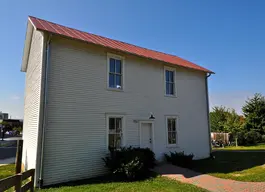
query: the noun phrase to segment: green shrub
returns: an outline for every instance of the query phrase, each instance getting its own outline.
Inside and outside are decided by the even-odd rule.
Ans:
[[[244,131],[240,131],[242,132],[237,133],[237,144],[240,146],[245,146],[246,144],[245,136],[245,132]]]
[[[194,156],[195,155],[191,154],[186,155],[183,150],[183,152],[170,152],[169,156],[168,154],[164,154],[167,161],[168,162],[173,163],[171,164],[175,165],[188,168],[192,166],[192,161]]]
[[[253,131],[250,131],[245,134],[246,144],[249,145],[256,145],[260,140],[261,142],[261,134],[257,132]]]
[[[112,149],[111,148],[110,153],[107,157],[103,158],[106,167],[108,168],[111,173],[119,177],[124,178],[131,180],[136,180],[146,176],[149,172],[149,170],[155,166],[155,155],[150,149],[146,148],[147,149],[140,148],[124,147],[126,148],[116,149]]]
[[[261,134],[255,131],[251,130],[252,131],[246,132],[242,131],[237,134],[238,141],[238,145],[242,146],[251,145],[255,145],[261,141],[262,139],[262,138]]]

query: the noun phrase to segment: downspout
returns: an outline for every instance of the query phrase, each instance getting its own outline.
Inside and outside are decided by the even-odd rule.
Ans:
[[[44,151],[45,133],[45,128],[47,124],[46,119],[47,121],[47,98],[48,76],[50,60],[50,44],[52,35],[49,35],[48,38],[46,45],[45,56],[45,68],[44,85],[44,89],[43,102],[44,100],[43,109],[43,113],[42,111],[43,117],[42,125],[41,138],[41,146],[40,159],[40,163],[39,180],[39,188],[42,188],[43,186],[43,161]]]
[[[208,86],[208,77],[212,76],[211,75],[211,73],[210,73],[206,75],[205,80],[206,93],[206,97],[207,113],[208,128],[209,144],[209,148],[210,150],[208,151],[211,153],[209,153],[211,157],[212,151],[211,140],[211,136],[210,121],[210,117],[209,110],[210,112],[209,107],[209,101]]]

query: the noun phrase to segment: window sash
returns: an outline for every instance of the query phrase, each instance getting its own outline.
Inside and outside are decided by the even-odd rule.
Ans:
[[[109,117],[108,120],[108,145],[109,147],[120,148],[122,143],[122,136],[123,122],[123,118],[121,117]]]
[[[176,145],[177,143],[177,135],[176,120],[177,122],[176,118],[167,118],[167,137],[168,135],[167,141],[169,145]]]
[[[166,70],[166,82],[174,83],[174,71]]]
[[[175,93],[175,73],[174,71],[166,70],[165,69],[165,73],[166,79],[165,77],[166,89],[166,95],[174,95]]]
[[[109,58],[109,86],[110,88],[114,88],[121,89],[123,85],[122,70],[123,66],[122,65],[122,60],[111,58]]]
[[[109,144],[108,142],[109,147],[115,148],[119,148],[121,147],[122,139],[122,135],[120,134],[108,134],[108,136]]]

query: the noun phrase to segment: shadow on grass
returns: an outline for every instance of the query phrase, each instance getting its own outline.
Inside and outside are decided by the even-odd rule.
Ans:
[[[215,156],[215,159],[211,159],[197,160],[193,162],[193,164],[192,169],[199,172],[204,173],[229,173],[237,171],[241,171],[265,164],[265,153],[263,152],[236,152],[230,151],[226,152],[222,151],[217,151],[212,154]]]
[[[169,164],[163,164],[163,165],[156,167],[155,170],[156,172],[162,175],[182,175],[186,178],[196,177],[197,176],[202,174],[200,173],[198,173],[191,170],[187,168],[183,168],[178,166],[176,166]]]
[[[155,171],[163,175],[175,175],[177,174],[182,175],[186,178],[190,178],[198,176],[202,174],[218,173],[222,173],[226,174],[231,173],[237,171],[241,171],[265,164],[265,152],[234,152],[228,151],[230,152],[219,151],[221,152],[214,152],[213,154],[215,158],[214,159],[210,158],[201,160],[194,160],[190,168],[183,168],[171,165],[166,164],[155,168]]]
[[[73,181],[62,183],[54,185],[51,185],[43,187],[44,189],[49,188],[56,188],[66,186],[75,186],[91,184],[100,184],[118,182],[135,182],[142,181],[154,178],[158,176],[158,174],[154,172],[149,172],[148,174],[141,178],[137,180],[127,180],[123,178],[117,177],[109,174],[102,176],[89,179],[85,179]]]

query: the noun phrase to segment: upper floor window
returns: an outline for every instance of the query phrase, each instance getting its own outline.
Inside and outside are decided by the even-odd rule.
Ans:
[[[167,68],[166,67],[164,71],[165,75],[165,94],[171,96],[175,96],[176,92],[175,87],[175,69]]]
[[[123,59],[121,57],[115,56],[110,56],[112,55],[108,56],[108,87],[111,88],[118,89],[122,90],[123,88]]]

